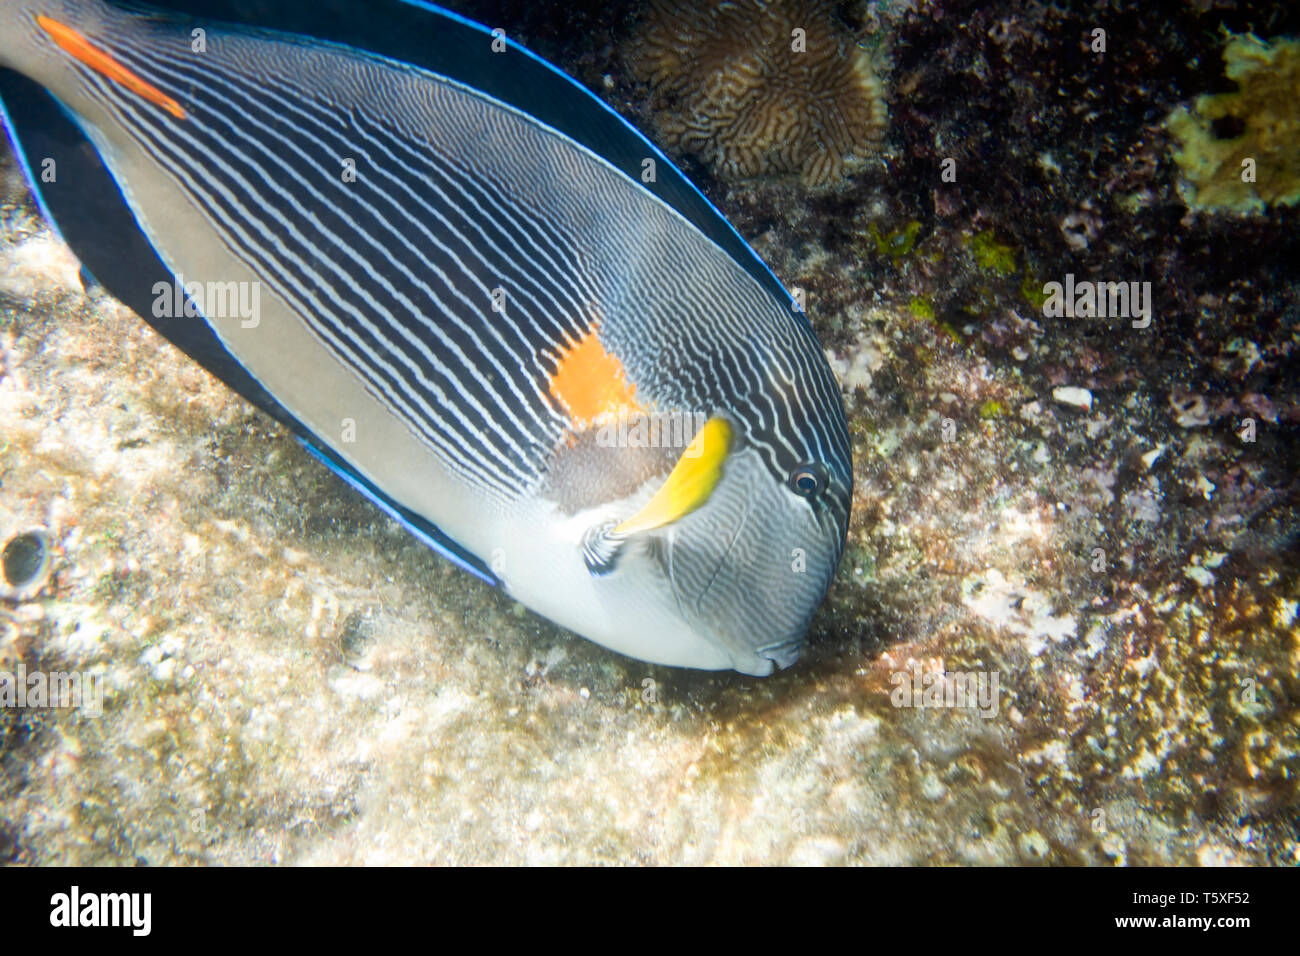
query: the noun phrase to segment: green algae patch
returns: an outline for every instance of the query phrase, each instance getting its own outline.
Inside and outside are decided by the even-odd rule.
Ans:
[[[964,345],[964,339],[961,333],[949,322],[944,321],[936,323],[936,329],[945,336],[953,343],[957,345]]]
[[[934,321],[936,314],[934,307],[927,299],[918,296],[912,298],[908,303],[907,307],[910,313],[916,317],[928,321]]]
[[[1267,205],[1294,205],[1300,197],[1300,52],[1300,42],[1288,39],[1267,43],[1250,34],[1231,37],[1223,52],[1225,75],[1239,86],[1237,92],[1198,96],[1192,107],[1178,107],[1166,118],[1166,126],[1180,144],[1172,156],[1182,172],[1178,190],[1190,209],[1245,213],[1262,211]]]
[[[1011,276],[1016,270],[1016,254],[1013,246],[1001,243],[997,240],[992,229],[987,229],[977,234],[967,242],[977,264],[981,270],[1000,276]]]
[[[912,220],[903,228],[894,230],[883,236],[875,222],[869,224],[868,231],[876,246],[878,253],[882,255],[887,255],[896,261],[910,254],[914,247],[921,225],[920,221]]]
[[[1026,275],[1021,285],[1020,291],[1023,297],[1037,312],[1041,312],[1049,297],[1043,290],[1043,284],[1030,275]]]
[[[989,399],[982,402],[978,409],[978,413],[981,419],[986,420],[990,420],[1005,417],[1007,413],[1005,405],[1000,401],[993,399]]]

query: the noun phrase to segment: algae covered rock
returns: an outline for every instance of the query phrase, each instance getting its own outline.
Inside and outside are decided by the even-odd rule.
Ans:
[[[1231,37],[1223,53],[1226,76],[1239,86],[1236,92],[1199,96],[1191,108],[1179,107],[1170,114],[1165,124],[1181,144],[1173,156],[1181,170],[1180,192],[1190,208],[1245,213],[1262,211],[1266,205],[1294,205],[1300,198],[1300,56],[1300,43],[1286,38],[1267,43],[1250,34]]]

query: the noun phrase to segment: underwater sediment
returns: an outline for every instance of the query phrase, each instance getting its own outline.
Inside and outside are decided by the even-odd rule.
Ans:
[[[75,262],[38,219],[11,159],[6,159],[0,293],[0,540],[40,528],[51,547],[49,575],[35,594],[0,603],[0,670],[83,671],[103,678],[103,715],[93,718],[57,708],[0,708],[0,858],[19,863],[430,862],[1295,864],[1300,858],[1300,647],[1296,432],[1300,422],[1296,207],[1275,202],[1233,214],[1188,207],[1167,116],[1235,86],[1223,70],[1229,34],[1277,44],[1300,25],[1266,5],[1190,5],[1160,21],[1137,6],[1077,11],[1037,5],[924,3],[858,9],[858,25],[889,36],[889,124],[878,153],[827,186],[807,190],[797,166],[741,180],[694,169],[709,195],[788,285],[799,287],[848,398],[857,482],[848,550],[798,666],[763,680],[659,668],[621,658],[559,630],[433,555],[315,462],[282,430],[210,379],[97,289],[83,290]],[[644,12],[635,5],[554,10],[509,3],[460,7],[465,14],[500,25],[574,74],[642,128],[652,129],[648,90],[623,66]],[[1149,315],[1045,316],[1046,284],[1150,282]]]

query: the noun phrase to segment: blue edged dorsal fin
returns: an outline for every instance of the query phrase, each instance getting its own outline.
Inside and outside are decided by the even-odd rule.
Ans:
[[[144,4],[115,2],[132,10],[164,10],[184,18],[294,34],[407,63],[460,82],[531,116],[592,151],[682,215],[723,250],[781,302],[792,302],[788,291],[736,230],[660,149],[581,83],[521,46],[506,34],[493,52],[493,29],[423,0],[282,0],[271,6],[260,0],[151,0]],[[645,159],[655,160],[655,182],[641,180]]]

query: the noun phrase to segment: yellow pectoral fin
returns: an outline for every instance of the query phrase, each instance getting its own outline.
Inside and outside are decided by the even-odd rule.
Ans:
[[[80,62],[149,101],[161,107],[178,119],[186,119],[186,113],[177,101],[152,85],[118,62],[109,54],[95,46],[76,30],[48,17],[38,15],[37,22],[64,51]]]
[[[639,512],[614,528],[613,534],[627,534],[654,529],[671,523],[694,511],[708,500],[721,477],[722,469],[730,448],[731,426],[724,418],[713,418],[706,422],[684,452],[665,483]]]

